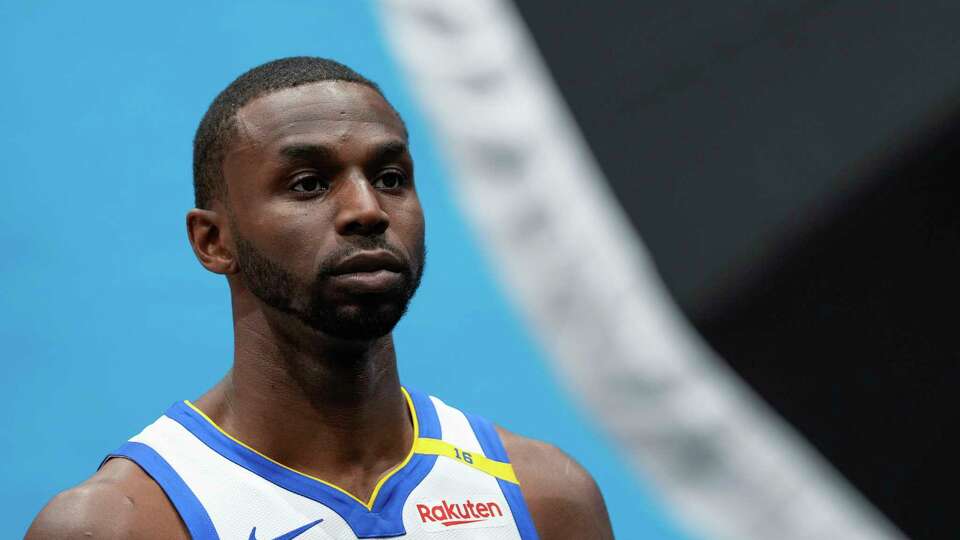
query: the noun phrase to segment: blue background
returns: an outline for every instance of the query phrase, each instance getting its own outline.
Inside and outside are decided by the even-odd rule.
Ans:
[[[594,474],[603,490],[617,534],[622,538],[682,538],[681,533],[616,449],[557,382],[540,347],[527,332],[448,191],[446,166],[431,141],[431,134],[382,39],[375,6],[367,2],[275,2],[160,3],[0,2],[0,52],[4,76],[0,91],[0,238],[4,254],[0,259],[0,396],[5,414],[0,461],[0,537],[19,537],[49,497],[91,475],[102,457],[159,415],[174,400],[197,397],[228,370],[232,354],[228,291],[223,278],[205,272],[194,259],[185,238],[184,214],[192,206],[191,141],[198,121],[215,94],[245,69],[276,57],[305,54],[337,58],[378,82],[409,124],[421,196],[427,217],[430,260],[421,290],[395,335],[404,382],[526,435],[553,442],[572,454]]]

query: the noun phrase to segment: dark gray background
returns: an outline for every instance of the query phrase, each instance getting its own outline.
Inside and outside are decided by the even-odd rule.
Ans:
[[[960,405],[954,389],[960,381],[954,314],[960,222],[956,209],[960,110],[960,2],[791,1],[785,2],[683,0],[666,2],[518,0],[518,7],[620,201],[654,257],[662,277],[685,313],[720,354],[905,532],[915,538],[948,538],[953,528],[952,509],[939,495],[953,487],[947,480],[959,448],[950,436]]]

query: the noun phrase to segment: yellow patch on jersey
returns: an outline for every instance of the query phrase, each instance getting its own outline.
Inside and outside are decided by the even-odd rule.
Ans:
[[[495,477],[515,484],[519,483],[511,464],[493,460],[477,453],[465,451],[443,440],[428,438],[417,438],[413,449],[415,453],[448,457]]]

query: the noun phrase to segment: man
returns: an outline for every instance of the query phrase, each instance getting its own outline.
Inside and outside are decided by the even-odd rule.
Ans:
[[[603,499],[589,474],[557,448],[513,434],[400,385],[391,333],[417,288],[425,263],[424,220],[415,187],[405,125],[374,83],[335,61],[298,56],[267,63],[242,75],[216,98],[201,123],[195,139],[194,174],[197,207],[187,215],[188,236],[197,258],[206,269],[227,276],[234,310],[235,364],[222,381],[195,402],[180,402],[108,458],[92,478],[52,499],[26,534],[29,539],[56,538],[413,538],[612,538]]]

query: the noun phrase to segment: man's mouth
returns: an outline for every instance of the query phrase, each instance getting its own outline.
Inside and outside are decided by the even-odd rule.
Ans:
[[[388,270],[381,269],[373,271],[355,272],[334,275],[330,279],[337,285],[359,292],[378,292],[393,289],[402,282],[402,274]]]
[[[379,271],[388,271],[394,273],[403,273],[405,267],[397,257],[388,251],[384,250],[376,250],[374,251],[365,251],[357,253],[348,257],[334,266],[330,273],[334,276],[363,273],[375,273]]]

